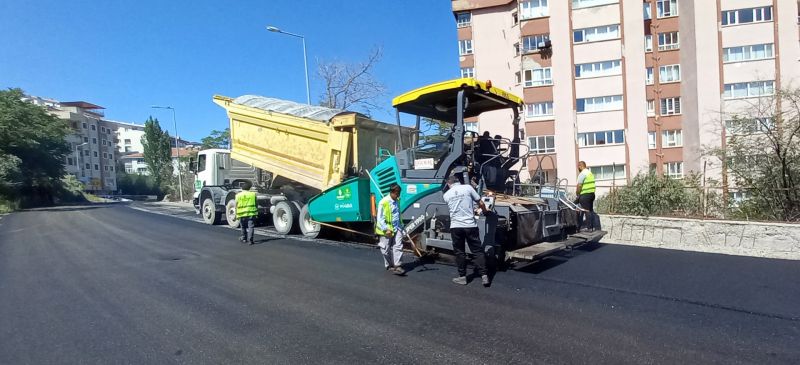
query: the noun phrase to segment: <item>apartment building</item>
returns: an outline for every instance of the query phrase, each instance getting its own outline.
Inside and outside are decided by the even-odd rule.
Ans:
[[[144,125],[110,120],[107,122],[115,127],[115,137],[117,141],[117,153],[121,156],[127,154],[141,152],[143,151],[143,146],[140,139],[144,136]]]
[[[145,162],[143,153],[138,152],[125,155],[120,158],[121,161],[126,173],[133,174],[149,175],[150,173],[147,163]],[[171,154],[173,171],[173,175],[177,176],[179,171],[179,166],[185,169],[187,166],[186,162],[181,162],[182,158],[192,157],[198,150],[190,147],[182,147],[178,149],[173,147],[171,150]]]
[[[725,144],[725,122],[735,114],[752,111],[752,104],[783,87],[800,87],[800,35],[797,0],[503,0],[452,0],[460,57],[460,76],[487,80],[524,98],[525,137],[531,150],[538,154],[527,161],[528,172],[540,171],[543,178],[550,181],[565,178],[573,185],[577,176],[576,163],[582,159],[590,166],[600,186],[624,185],[638,172],[649,169],[679,179],[689,171],[706,172],[707,176],[724,181],[725,175],[719,160],[704,156],[704,149]],[[511,133],[509,112],[486,113],[472,122],[468,129],[507,136]],[[537,47],[549,40],[552,50],[537,53]]]
[[[117,159],[115,137],[115,126],[104,120],[103,107],[85,101],[63,102],[52,99],[34,96],[26,96],[24,100],[45,108],[52,114],[65,121],[73,132],[66,136],[66,140],[69,144],[71,153],[66,156],[65,163],[66,172],[75,176],[84,184],[87,191],[102,193],[117,191],[115,165]]]

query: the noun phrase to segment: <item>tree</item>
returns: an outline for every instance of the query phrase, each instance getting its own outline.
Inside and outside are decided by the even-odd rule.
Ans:
[[[386,86],[376,79],[372,74],[374,67],[382,58],[382,47],[374,47],[365,61],[352,64],[334,60],[326,62],[318,61],[318,75],[323,81],[325,89],[320,99],[320,105],[330,108],[348,110],[354,107],[368,116],[374,110],[383,109],[378,103],[378,99],[386,94]]]
[[[740,192],[739,197],[731,202],[732,213],[740,218],[772,220],[800,221],[800,149],[800,89],[777,90],[773,97],[764,97],[746,100],[750,104],[739,112],[723,115],[719,125],[720,133],[725,135],[725,143],[721,146],[707,148],[706,155],[715,157],[720,161],[728,180],[726,188],[732,192]]]
[[[6,200],[21,200],[24,205],[32,205],[52,203],[61,186],[61,178],[64,174],[65,155],[71,151],[64,138],[69,132],[67,124],[49,113],[43,108],[22,100],[24,93],[19,89],[0,90],[0,162],[0,196],[4,196]]]
[[[201,149],[220,148],[230,148],[230,129],[226,128],[225,130],[212,130],[208,136],[201,139]]]
[[[144,160],[147,165],[156,187],[161,187],[163,181],[168,181],[172,173],[172,165],[170,137],[167,131],[162,130],[158,120],[151,117],[145,122],[144,133],[142,137],[143,153]]]
[[[192,160],[196,160],[197,152],[195,151],[189,151],[187,155],[183,155],[179,158],[178,171],[181,177],[180,182],[182,185],[184,197],[191,196],[195,190],[195,181],[194,173],[189,170],[190,163]],[[179,180],[177,174],[173,174],[170,179],[170,199],[174,201],[179,201]]]

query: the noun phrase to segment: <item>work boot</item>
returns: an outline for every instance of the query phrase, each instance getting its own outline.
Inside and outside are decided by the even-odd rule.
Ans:
[[[460,285],[467,285],[467,280],[466,276],[460,276],[456,278],[453,278],[452,280],[453,282]]]
[[[482,275],[481,277],[483,286],[486,287],[490,286],[490,280],[488,276],[489,275]]]
[[[241,243],[245,243],[247,242],[246,238],[242,237],[240,237],[240,241]]]
[[[400,266],[396,266],[393,270],[393,273],[396,275],[400,276],[405,275],[406,271],[401,267]]]
[[[254,245],[255,244],[254,240],[250,240],[249,243],[249,245]]]

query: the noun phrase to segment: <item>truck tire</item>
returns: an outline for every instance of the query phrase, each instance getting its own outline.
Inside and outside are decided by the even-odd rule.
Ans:
[[[300,211],[299,222],[300,229],[303,235],[308,238],[316,238],[319,236],[321,229],[321,225],[312,221],[309,212],[308,205],[304,205]]]
[[[287,201],[280,201],[275,206],[273,214],[273,224],[277,232],[281,234],[289,234],[296,230],[297,226],[296,221],[299,213],[294,205]]]
[[[216,212],[216,206],[214,202],[211,198],[205,198],[202,204],[201,211],[204,222],[208,224],[214,225],[218,223],[221,215]]]
[[[236,216],[236,199],[231,199],[226,203],[225,216],[228,225],[233,228],[240,228],[240,222]]]

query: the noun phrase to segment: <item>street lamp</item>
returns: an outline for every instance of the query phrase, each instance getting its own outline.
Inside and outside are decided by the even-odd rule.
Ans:
[[[83,175],[83,169],[82,165],[78,162],[80,154],[78,151],[79,151],[79,147],[83,146],[88,145],[88,142],[83,142],[85,143],[77,144],[75,146],[75,152],[76,156],[75,159],[75,163],[77,168],[76,174],[76,178],[78,177],[77,172],[81,172],[81,175]]]
[[[303,36],[281,30],[279,28],[272,26],[267,26],[266,29],[271,32],[274,32],[284,34],[302,39],[304,61],[305,75],[306,90],[307,98],[307,104],[310,105],[310,92],[308,72],[307,57],[305,38]]]
[[[182,181],[180,168],[181,164],[180,157],[180,150],[178,140],[178,135],[176,119],[175,114],[175,109],[170,106],[158,106],[154,105],[150,108],[159,109],[168,109],[172,111],[174,128],[175,136],[174,136],[176,148],[176,152],[178,160],[178,172],[179,194],[180,202],[184,202],[183,198]]]

